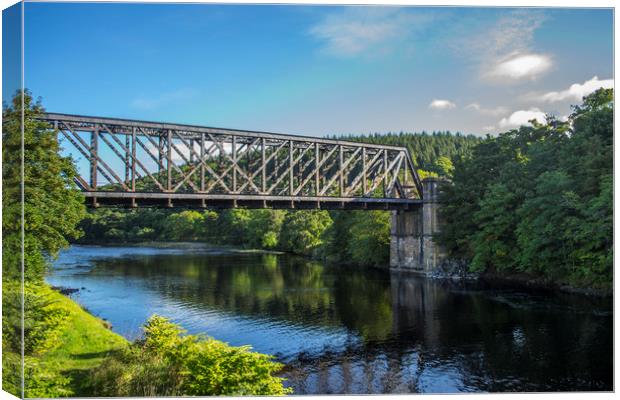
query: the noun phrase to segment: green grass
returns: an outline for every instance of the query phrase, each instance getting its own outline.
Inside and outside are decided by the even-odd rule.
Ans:
[[[60,337],[60,346],[44,354],[41,360],[49,364],[49,368],[54,368],[71,379],[71,388],[75,396],[88,395],[88,389],[85,385],[87,380],[85,379],[91,369],[101,364],[105,356],[120,349],[130,343],[121,336],[113,332],[106,327],[104,321],[87,312],[77,303],[56,291],[52,291],[51,297],[63,308],[70,312],[68,322]]]

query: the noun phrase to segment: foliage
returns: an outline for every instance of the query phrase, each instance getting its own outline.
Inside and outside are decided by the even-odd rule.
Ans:
[[[613,239],[612,207],[613,187],[612,183],[613,149],[613,89],[600,89],[585,98],[582,105],[576,106],[568,121],[562,122],[550,117],[545,125],[537,123],[501,134],[495,138],[490,137],[474,148],[470,156],[460,157],[456,160],[452,185],[447,186],[443,192],[441,215],[446,224],[439,238],[452,256],[470,260],[472,269],[531,273],[554,281],[581,286],[611,288]]]
[[[26,283],[23,288],[24,304],[25,313],[23,331],[24,373],[25,397],[55,397],[68,394],[67,384],[68,380],[39,359],[40,356],[60,345],[59,337],[67,322],[68,312],[53,299],[50,289],[42,285],[30,283]],[[21,371],[22,333],[21,306],[22,289],[20,283],[13,281],[5,281],[3,288],[3,308],[4,315],[2,323],[3,363],[3,389],[17,395],[21,392],[21,378],[17,371]]]
[[[86,215],[82,196],[73,181],[76,171],[71,159],[59,156],[59,146],[56,134],[46,123],[35,119],[39,115],[45,111],[39,101],[35,102],[29,92],[16,94],[10,105],[5,105],[3,111],[3,242],[3,279],[19,279],[21,275],[21,218],[22,206],[21,202],[22,172],[24,189],[24,259],[25,279],[38,281],[42,280],[47,264],[47,258],[56,256],[59,250],[68,245],[67,238],[78,238],[81,232],[75,226]],[[24,157],[23,172],[21,159],[22,155],[22,99],[24,120],[23,135]]]
[[[307,211],[305,212],[288,212],[284,221],[280,235],[280,241],[284,250],[292,251],[301,254],[310,255],[320,247],[323,243],[323,232],[333,223],[327,211]]]
[[[249,395],[281,395],[291,392],[282,385],[283,378],[272,376],[282,368],[281,364],[272,361],[272,356],[251,352],[249,346],[233,347],[211,338],[192,335],[184,335],[184,331],[177,325],[160,316],[153,315],[144,326],[145,338],[137,341],[124,351],[110,357],[98,368],[93,371],[90,378],[95,396],[162,396]]]
[[[203,214],[194,210],[187,210],[176,213],[168,215],[165,225],[167,230],[168,230],[167,235],[170,239],[179,241],[184,240],[196,240],[204,236],[204,220],[205,218]]]
[[[351,259],[353,263],[361,265],[384,266],[389,264],[390,226],[390,213],[383,211],[373,211],[361,212],[359,211],[354,213],[350,233],[351,238],[348,244],[348,248],[351,255]]]

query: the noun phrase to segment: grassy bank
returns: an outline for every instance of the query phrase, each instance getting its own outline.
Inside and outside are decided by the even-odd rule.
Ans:
[[[127,340],[107,328],[105,322],[84,310],[81,306],[69,298],[52,289],[48,289],[50,293],[50,298],[61,308],[68,312],[68,319],[59,337],[59,346],[41,356],[41,361],[45,362],[48,367],[71,379],[69,386],[75,396],[86,395],[85,386],[86,376],[91,369],[101,364],[105,356],[130,344]]]

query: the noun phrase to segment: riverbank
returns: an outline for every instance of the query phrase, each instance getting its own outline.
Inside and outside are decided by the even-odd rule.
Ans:
[[[532,289],[541,290],[554,291],[573,294],[577,294],[594,297],[609,297],[613,296],[613,288],[579,287],[560,282],[554,281],[548,278],[540,277],[525,273],[499,273],[492,271],[488,271],[481,274],[479,279],[491,285],[500,285],[504,286],[508,285]]]
[[[70,298],[45,285],[49,293],[50,300],[68,313],[66,324],[59,334],[57,347],[41,356],[41,360],[51,372],[57,372],[70,379],[68,390],[72,392],[71,396],[83,396],[88,395],[86,384],[89,371],[100,365],[106,356],[123,348],[129,344],[128,340],[108,329],[109,325],[103,320],[91,314]]]
[[[501,272],[494,270],[488,270],[484,272],[473,272],[469,271],[467,262],[461,261],[453,261],[451,262],[446,262],[439,268],[435,271],[429,274],[418,272],[421,275],[433,280],[456,281],[479,281],[492,288],[519,288],[548,291],[567,293],[598,297],[609,297],[613,295],[613,290],[610,284],[610,288],[592,287],[580,287],[557,281],[551,279],[522,272]]]
[[[515,288],[523,288],[552,291],[598,297],[608,297],[613,296],[613,288],[599,288],[579,287],[526,273],[487,271],[480,273],[470,272],[464,262],[450,263],[448,267],[429,275],[413,271],[412,272],[430,279],[451,281],[452,280],[482,281],[491,286],[511,286]],[[389,269],[389,268],[373,265],[363,266],[350,261],[335,262],[318,257],[290,252],[273,250],[240,248],[232,245],[209,244],[204,242],[188,241],[175,242],[171,241],[143,241],[141,242],[116,242],[84,244],[79,245],[107,247],[113,247],[122,246],[143,248],[148,247],[163,249],[184,249],[202,251],[224,252],[234,254],[246,254],[250,253],[263,254],[288,254],[294,256],[322,262],[334,266],[342,265],[351,268]]]
[[[260,249],[248,249],[235,246],[220,244],[213,244],[197,241],[153,241],[127,242],[110,241],[108,242],[103,241],[104,242],[86,242],[72,243],[72,245],[106,247],[117,247],[121,246],[126,247],[152,248],[163,249],[181,249],[206,251],[211,250],[223,251],[240,254],[247,253],[272,254],[290,254],[283,251]]]

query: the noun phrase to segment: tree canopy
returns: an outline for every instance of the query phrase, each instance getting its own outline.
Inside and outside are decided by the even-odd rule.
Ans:
[[[568,121],[560,121],[550,116],[546,124],[533,123],[487,139],[473,149],[473,153],[455,159],[453,184],[446,187],[442,196],[442,216],[446,224],[438,239],[449,251],[451,255],[469,261],[473,270],[486,271],[527,272],[558,282],[581,286],[610,287],[612,280],[613,248],[613,183],[613,89],[600,89],[583,99],[583,104],[574,107]]]
[[[30,93],[26,90],[23,95],[19,91],[9,105],[5,105],[3,111],[3,268],[4,279],[18,279],[21,274],[22,239],[21,235],[22,211],[21,191],[23,182],[24,194],[24,258],[25,280],[42,280],[49,258],[57,255],[58,251],[69,244],[67,239],[77,239],[81,234],[76,224],[86,216],[83,198],[73,180],[76,175],[76,170],[70,158],[61,156],[56,132],[45,122],[35,118],[45,111],[39,101],[34,101]],[[22,154],[22,99],[24,112],[23,147]]]

